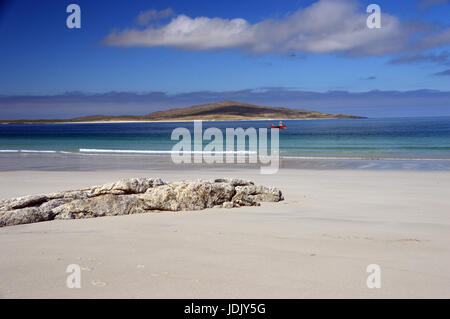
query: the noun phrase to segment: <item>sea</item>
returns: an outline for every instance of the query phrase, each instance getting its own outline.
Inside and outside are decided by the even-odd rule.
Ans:
[[[423,117],[417,118],[322,119],[302,120],[285,120],[286,129],[279,131],[279,151],[284,167],[313,168],[410,169],[450,170],[450,117]],[[150,165],[163,165],[169,161],[172,149],[178,140],[171,140],[172,131],[177,128],[186,128],[193,134],[193,122],[130,122],[124,123],[7,124],[0,125],[0,170],[35,169],[95,169],[146,168]],[[202,121],[203,131],[212,127],[222,130],[225,142],[226,128],[269,128],[271,124],[278,124],[278,121],[267,121]],[[210,142],[205,139],[204,146]]]

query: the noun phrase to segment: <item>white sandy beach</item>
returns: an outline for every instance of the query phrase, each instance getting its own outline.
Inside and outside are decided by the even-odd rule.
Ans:
[[[258,175],[255,170],[224,170],[140,171],[89,171],[83,172],[61,171],[20,171],[0,172],[0,198],[58,191],[105,183],[128,177],[160,177],[167,181],[226,176],[233,176],[250,179],[260,184],[278,186],[284,193],[285,201],[277,203],[263,203],[261,207],[227,209],[217,208],[193,212],[161,213],[62,221],[54,221],[0,228],[0,297],[5,298],[306,298],[314,297],[323,298],[450,298],[450,172],[424,171],[304,170],[283,169],[276,175]],[[82,268],[82,289],[66,288],[66,266],[78,263]],[[366,285],[366,267],[370,264],[381,265],[381,289],[369,289]]]

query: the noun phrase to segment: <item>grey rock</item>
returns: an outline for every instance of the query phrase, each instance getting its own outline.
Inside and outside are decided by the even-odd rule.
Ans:
[[[26,208],[22,208],[8,211],[0,211],[0,227],[38,222],[50,220],[54,217],[53,213],[49,211],[44,211],[37,207],[30,207]]]
[[[0,210],[10,210],[23,208],[37,206],[43,203],[48,200],[47,196],[45,195],[32,195],[30,196],[24,196],[9,200],[3,200],[0,204]]]
[[[51,211],[55,208],[70,202],[74,199],[68,198],[61,198],[59,199],[53,199],[46,202],[39,206],[39,209],[43,211]]]
[[[53,209],[53,213],[55,214],[55,219],[71,219],[88,218],[106,216],[111,216],[133,214],[146,212],[143,202],[133,195],[117,195],[108,194],[88,199],[78,199]]]
[[[117,195],[124,194],[134,194],[145,193],[148,189],[159,186],[164,185],[164,182],[159,178],[132,178],[128,179],[124,179],[117,181],[119,182],[110,183],[98,186],[94,186],[89,188],[83,189],[89,196],[96,196],[106,194],[113,194]]]
[[[276,202],[280,201],[284,199],[280,190],[275,188],[271,188],[263,186],[250,185],[250,186],[235,186],[236,193],[232,200],[234,202],[239,203],[244,202],[242,203],[248,202],[249,204],[252,202]]]
[[[223,179],[188,181],[165,183],[160,178],[131,178],[112,183],[76,190],[41,195],[27,196],[11,199],[0,200],[0,227],[44,221],[55,219],[72,219],[134,214],[149,212],[191,210],[200,210],[215,207],[221,207],[230,208],[244,206],[257,206],[264,201],[274,202],[284,200],[280,190],[263,186],[256,186],[253,182],[240,179]]]
[[[231,184],[223,182],[207,181],[198,180],[193,182],[186,181],[173,183],[154,188],[148,189],[145,194],[139,196],[145,203],[148,209],[166,210],[170,211],[191,210],[199,210],[207,208],[211,208],[217,205],[222,205],[225,201],[230,201],[235,192],[234,188]]]
[[[226,183],[230,184],[235,187],[236,186],[250,186],[255,184],[251,181],[241,179],[231,178],[218,178],[220,179],[215,179],[214,182],[219,183]]]

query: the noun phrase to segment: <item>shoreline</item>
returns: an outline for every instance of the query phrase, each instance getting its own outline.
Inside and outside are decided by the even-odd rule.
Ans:
[[[174,153],[179,153],[178,151],[166,150],[133,150],[111,149],[86,149],[82,148],[77,151],[55,150],[44,150],[22,149],[17,150],[9,149],[0,149],[0,154],[54,154],[77,155],[81,155],[92,156],[96,155],[113,156],[149,156],[161,156],[170,155]],[[323,156],[283,155],[279,155],[280,159],[285,160],[344,160],[367,161],[450,161],[450,158],[402,157],[379,157],[373,156],[369,157],[357,156]],[[195,154],[199,152],[206,154],[210,154],[209,151],[193,151],[184,153]],[[234,151],[233,154],[242,154],[247,155],[251,151]],[[222,151],[217,154],[226,154],[230,151]]]
[[[354,118],[350,117],[346,118],[335,117],[325,118],[277,118],[255,119],[243,119],[221,120],[200,119],[197,121],[208,122],[224,122],[267,121],[277,121],[306,120],[356,120],[379,119],[424,119],[442,118],[437,116],[410,116],[408,117],[362,117]],[[123,120],[101,121],[88,121],[72,122],[68,121],[60,122],[37,122],[29,121],[31,122],[12,123],[7,120],[1,120],[0,125],[18,125],[23,124],[27,125],[34,124],[102,124],[139,123],[172,123],[187,122],[189,123],[197,120],[128,120]],[[450,116],[443,116],[447,118],[450,118]]]
[[[0,123],[6,125],[18,125],[23,124],[27,125],[34,124],[109,124],[132,123],[177,123],[184,122],[188,123],[196,121],[209,122],[228,122],[259,121],[273,121],[304,120],[324,120],[337,119],[335,120],[344,119],[350,119],[354,120],[367,119],[366,117],[358,118],[341,118],[338,117],[334,118],[289,118],[257,119],[244,119],[222,120],[210,120],[206,119],[190,120],[163,120],[159,121],[151,120],[132,120],[128,121],[124,120],[110,121],[97,121],[65,122],[34,122],[12,123]]]
[[[101,171],[114,170],[118,171],[125,170],[133,171],[151,169],[171,170],[181,172],[193,169],[201,169],[207,171],[250,169],[259,170],[262,165],[258,163],[248,163],[247,159],[245,163],[201,164],[173,164],[170,154],[155,154],[91,153],[49,152],[30,151],[26,152],[0,153],[0,172],[15,171]],[[419,171],[450,171],[450,159],[372,159],[301,157],[288,157],[280,156],[279,171],[286,169],[303,170],[371,170],[378,171],[382,170]]]

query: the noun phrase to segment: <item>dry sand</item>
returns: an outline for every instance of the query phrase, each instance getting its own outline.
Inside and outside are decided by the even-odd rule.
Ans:
[[[0,228],[0,297],[7,298],[295,298],[317,297],[322,298],[411,298],[450,298],[450,172],[333,170],[299,170],[283,169],[276,175],[262,176],[253,171],[208,170],[174,171],[48,172],[30,171],[0,172],[0,198],[57,191],[104,183],[127,177],[153,176],[173,180],[226,176],[233,176],[251,179],[260,184],[277,186],[283,190],[286,200],[279,203],[266,203],[259,207],[228,209],[214,209],[192,212],[146,214],[67,221],[54,221]],[[70,264],[80,264],[82,271],[82,289],[66,288],[66,267]],[[378,264],[381,268],[381,289],[369,289],[366,285],[368,264]]]

